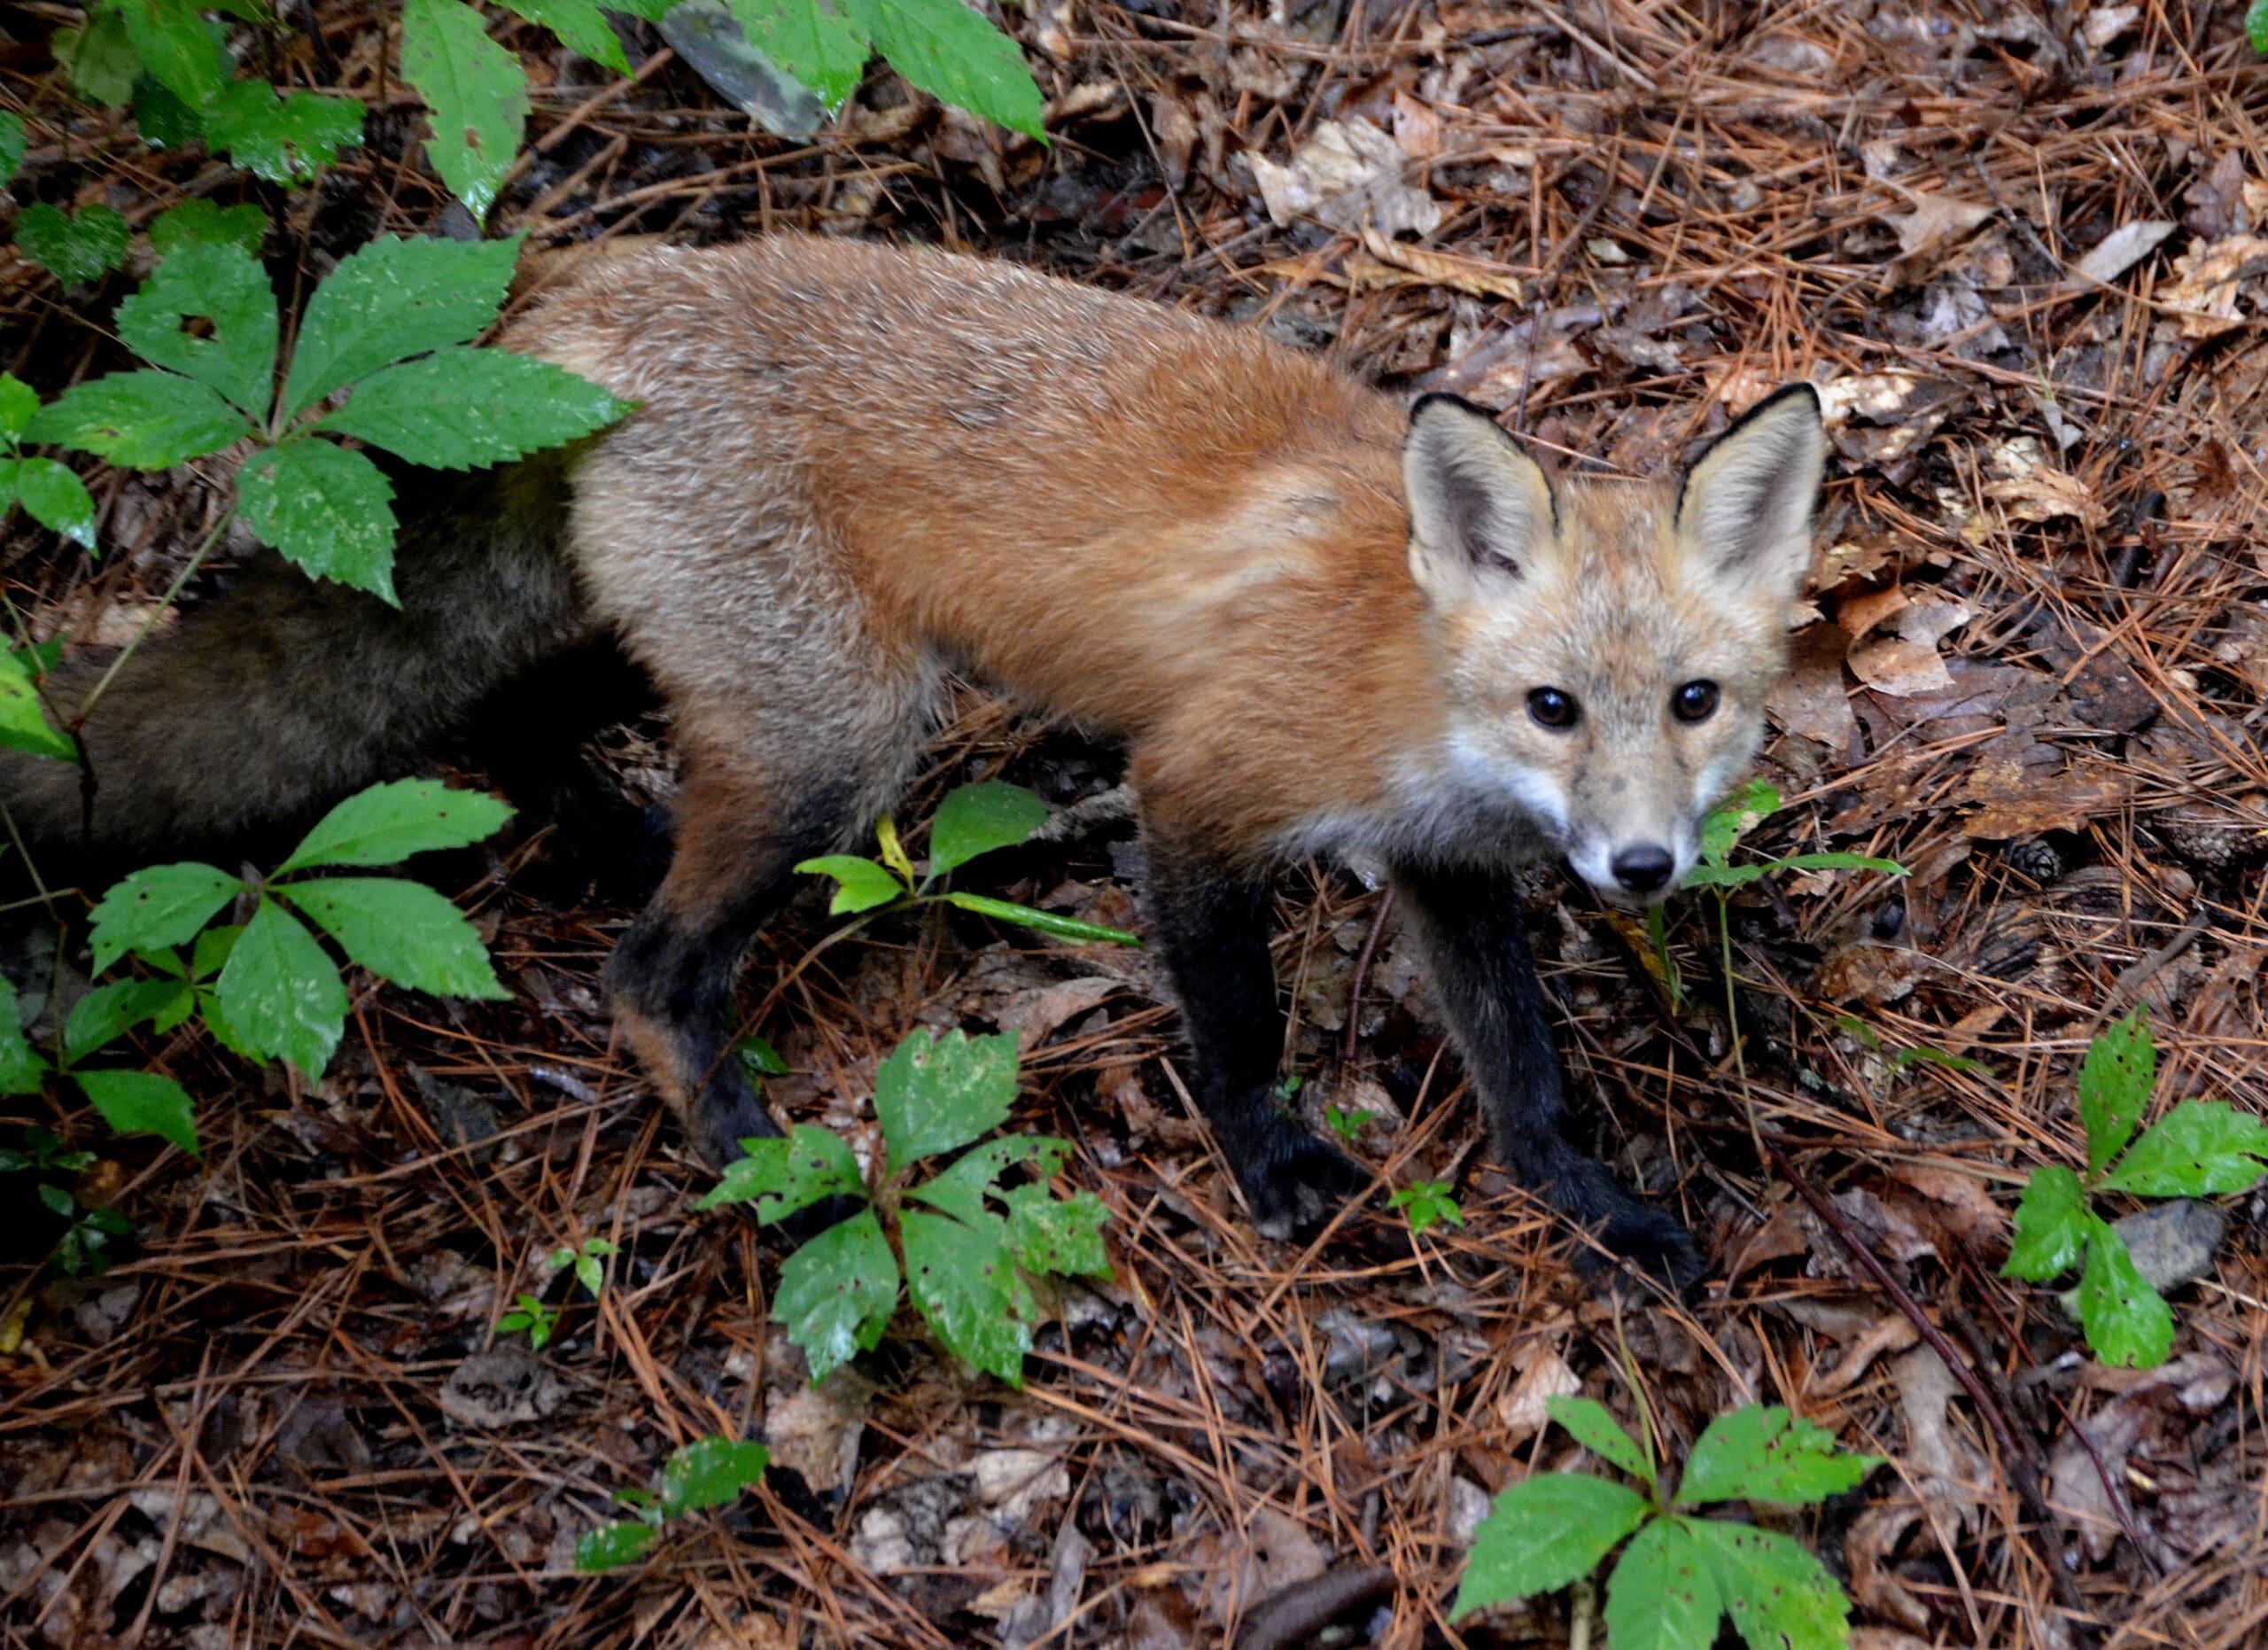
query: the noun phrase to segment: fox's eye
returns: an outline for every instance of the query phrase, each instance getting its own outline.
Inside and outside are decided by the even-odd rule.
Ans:
[[[1539,725],[1557,730],[1571,728],[1579,719],[1579,708],[1574,698],[1562,689],[1546,687],[1532,690],[1527,697],[1527,704],[1531,715]]]
[[[1719,706],[1720,695],[1718,684],[1708,680],[1697,680],[1681,686],[1673,696],[1673,705],[1675,715],[1682,721],[1697,722],[1708,719]]]

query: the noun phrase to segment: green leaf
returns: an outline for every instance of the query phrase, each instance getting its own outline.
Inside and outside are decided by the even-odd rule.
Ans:
[[[199,980],[208,979],[224,966],[243,930],[242,925],[230,924],[213,927],[197,935],[190,964],[191,977]]]
[[[1689,868],[1680,886],[1685,888],[1743,886],[1760,880],[1770,867],[1759,864],[1730,866],[1699,863]]]
[[[1478,1528],[1452,1612],[1453,1620],[1477,1609],[1562,1588],[1591,1573],[1613,1546],[1637,1528],[1651,1511],[1646,1499],[1630,1489],[1589,1475],[1540,1472],[1503,1491]]]
[[[1025,1184],[1006,1191],[1009,1250],[1016,1264],[1029,1273],[1063,1276],[1110,1276],[1112,1271],[1099,1230],[1109,1219],[1108,1210],[1094,1193],[1081,1191],[1064,1200],[1056,1200],[1045,1184]]]
[[[2033,1171],[2015,1214],[2013,1242],[2000,1275],[2044,1282],[2078,1265],[2085,1249],[2090,1219],[2085,1194],[2077,1175],[2065,1167],[2051,1165]]]
[[[1728,1499],[1760,1500],[1781,1505],[1813,1504],[1854,1487],[1883,1458],[1840,1452],[1831,1433],[1778,1405],[1751,1405],[1714,1418],[1696,1444],[1673,1506],[1684,1506]]]
[[[2144,1008],[2140,1008],[2093,1039],[2078,1075],[2078,1092],[2080,1113],[2087,1140],[2089,1173],[2098,1173],[2115,1158],[2131,1140],[2155,1081],[2156,1061]]]
[[[265,213],[256,204],[245,203],[222,208],[206,197],[186,199],[159,214],[148,228],[152,245],[162,259],[192,245],[228,244],[237,245],[254,259],[260,256],[269,224]]]
[[[342,1033],[349,1000],[335,967],[307,929],[274,900],[263,899],[217,981],[217,999],[230,1027],[264,1056],[286,1058],[310,1079],[320,1078]]]
[[[431,887],[408,879],[338,877],[292,883],[274,890],[333,937],[355,963],[399,985],[439,995],[508,1000],[511,994],[498,982],[486,950],[473,925],[447,898]]]
[[[135,1025],[175,1012],[190,995],[189,988],[181,981],[127,979],[94,987],[74,1004],[66,1020],[63,1035],[63,1057],[66,1064],[75,1064],[89,1054],[115,1039]]]
[[[1734,844],[1751,829],[1780,808],[1782,798],[1775,788],[1766,782],[1753,780],[1705,816],[1699,835],[1700,858],[1708,864],[1722,864]]]
[[[190,107],[203,107],[219,95],[228,82],[230,70],[227,56],[199,13],[197,0],[115,0],[136,54],[151,76]]]
[[[297,439],[260,452],[245,463],[238,477],[238,513],[259,537],[309,573],[375,594],[391,604],[399,605],[392,580],[396,519],[391,506],[393,488],[369,457],[318,439]]]
[[[889,1148],[888,1172],[894,1174],[913,1162],[967,1144],[996,1127],[1006,1119],[1016,1094],[1018,1033],[1013,1031],[971,1039],[957,1029],[939,1041],[926,1026],[912,1032],[878,1068],[874,1101]]]
[[[1868,869],[1900,876],[1908,875],[1907,868],[1897,861],[1851,852],[1838,851],[1799,853],[1770,862],[1770,869]]]
[[[580,1537],[574,1553],[574,1569],[580,1574],[602,1574],[639,1560],[651,1549],[659,1536],[659,1526],[641,1521],[617,1521],[598,1527]]]
[[[92,961],[97,973],[109,968],[128,951],[184,944],[245,888],[242,881],[205,863],[186,862],[146,868],[113,884],[91,913]]]
[[[125,468],[159,471],[220,449],[252,432],[246,418],[211,387],[170,372],[146,370],[114,374],[78,385],[40,410],[26,439],[86,451]]]
[[[850,19],[863,28],[892,66],[911,83],[945,102],[997,123],[1044,139],[1044,106],[1037,87],[1017,43],[959,0],[843,0]]]
[[[494,834],[513,815],[513,808],[485,792],[449,787],[436,780],[410,779],[372,785],[337,805],[307,835],[276,873],[278,877],[312,867],[391,865],[419,853],[465,847]]]
[[[2192,1100],[2177,1104],[2138,1140],[2102,1182],[2103,1189],[2160,1197],[2223,1195],[2249,1190],[2268,1167],[2268,1123],[2225,1101]]]
[[[2085,1269],[2079,1288],[2079,1314],[2089,1345],[2105,1366],[2153,1367],[2164,1362],[2172,1343],[2173,1326],[2171,1307],[2136,1268],[2124,1242],[2107,1222],[2091,1216]]]
[[[1038,930],[1054,937],[1080,943],[1105,942],[1137,946],[1143,944],[1138,936],[1122,930],[1081,922],[1049,912],[976,894],[952,891],[944,896],[947,902],[960,908]]]
[[[340,262],[310,300],[299,332],[283,401],[284,417],[295,417],[308,406],[398,360],[469,341],[493,321],[503,301],[524,237],[517,235],[500,241],[462,242],[380,237]],[[417,4],[467,12],[460,0],[416,0]]]
[[[505,462],[579,438],[622,418],[632,408],[599,386],[551,364],[499,349],[454,346],[416,362],[388,367],[361,381],[345,407],[324,418],[316,429],[359,438],[426,467],[459,471]]]
[[[39,410],[38,393],[13,375],[0,370],[0,440],[12,446],[19,440]]]
[[[1388,1206],[1404,1210],[1413,1236],[1419,1235],[1436,1225],[1445,1222],[1461,1227],[1465,1224],[1459,1202],[1449,1194],[1448,1182],[1419,1182],[1396,1191],[1388,1197]]]
[[[1010,1385],[1021,1387],[1023,1358],[1030,1347],[1030,1332],[1020,1312],[1029,1298],[1006,1248],[1007,1229],[1003,1220],[989,1215],[973,1225],[937,1214],[905,1208],[899,1215],[908,1290],[918,1309],[944,1346],[970,1366],[990,1373]]]
[[[877,1345],[897,1307],[899,1280],[898,1263],[873,1210],[865,1210],[801,1246],[782,1265],[773,1300],[774,1316],[787,1327],[789,1339],[805,1352],[814,1385],[860,1350]]]
[[[298,90],[281,96],[265,82],[248,80],[233,82],[205,110],[206,136],[211,146],[227,151],[233,164],[271,183],[285,186],[313,182],[320,167],[335,163],[343,150],[361,144],[366,111],[361,102],[352,97]]]
[[[1709,1650],[1715,1642],[1723,1607],[1709,1556],[1680,1519],[1659,1519],[1642,1528],[1620,1559],[1609,1580],[1603,1619],[1612,1650]]]
[[[835,112],[860,83],[871,47],[866,30],[842,6],[825,0],[728,0],[729,8],[748,43],[817,95],[829,113]]]
[[[846,1143],[825,1128],[798,1124],[787,1139],[754,1139],[742,1142],[745,1156],[726,1165],[718,1187],[696,1202],[695,1208],[703,1210],[727,1204],[753,1202],[759,1224],[771,1224],[836,1195],[864,1199],[866,1190],[856,1160]]]
[[[2268,0],[2253,0],[2246,14],[2246,28],[2248,42],[2256,55],[2268,56]]]
[[[120,107],[132,97],[144,68],[120,9],[105,7],[92,11],[84,30],[57,30],[53,38],[57,58],[68,63],[74,90],[88,101],[104,107]]]
[[[38,203],[22,209],[16,219],[16,243],[19,250],[67,288],[90,283],[125,262],[130,232],[123,217],[110,206],[97,204],[68,215],[52,204]]]
[[[929,841],[929,876],[946,874],[980,854],[1022,843],[1048,821],[1049,808],[1038,796],[1024,788],[994,780],[958,788],[945,795],[933,819]]]
[[[973,1226],[986,1218],[985,1197],[998,1191],[997,1182],[1011,1166],[1029,1162],[1042,1176],[1058,1173],[1070,1155],[1068,1142],[1050,1137],[1021,1135],[989,1141],[965,1153],[948,1168],[921,1186],[906,1189],[905,1195],[927,1203]]]
[[[0,975],[0,1094],[13,1096],[41,1093],[50,1064],[31,1047],[24,1030],[19,1000],[13,982]]]
[[[1811,1553],[1790,1537],[1748,1526],[1688,1517],[1676,1521],[1705,1558],[1723,1604],[1750,1650],[1788,1650],[1788,1646],[1840,1646],[1848,1643],[1848,1603],[1839,1587]]]
[[[133,120],[144,141],[158,150],[176,149],[203,141],[205,127],[199,112],[146,74],[134,82],[132,99]]]
[[[730,1504],[760,1479],[768,1463],[768,1449],[760,1443],[734,1441],[718,1435],[699,1440],[673,1453],[664,1467],[661,1507],[664,1517],[675,1517],[689,1512]]]
[[[1604,1406],[1592,1399],[1554,1395],[1547,1399],[1547,1414],[1585,1447],[1617,1467],[1651,1485],[1656,1483],[1656,1471],[1641,1447]]]
[[[797,863],[793,868],[799,873],[822,875],[831,877],[839,884],[829,907],[831,915],[857,913],[884,906],[904,896],[909,891],[888,869],[875,861],[855,856],[840,854],[823,856]]]
[[[789,1069],[782,1058],[768,1041],[760,1037],[751,1035],[742,1039],[734,1044],[734,1051],[752,1082],[763,1077],[788,1075]]]
[[[140,291],[119,305],[115,322],[120,339],[144,359],[216,389],[255,422],[265,418],[274,397],[279,328],[276,301],[264,269],[238,245],[225,243],[190,244],[163,261]],[[211,336],[194,336],[182,329],[184,321],[209,321]]]
[[[22,117],[12,112],[0,111],[0,186],[4,186],[15,177],[27,152],[27,133]]]
[[[33,518],[43,525],[90,550],[96,544],[96,507],[84,485],[74,472],[59,462],[39,456],[0,461],[0,470],[8,472],[15,497]],[[0,484],[0,498],[4,498],[12,486]]]
[[[66,735],[52,728],[31,674],[31,662],[27,650],[18,650],[0,654],[0,744],[35,755],[66,761],[75,760],[78,753],[74,742]]]
[[[157,1073],[129,1070],[79,1071],[72,1075],[89,1101],[115,1132],[122,1134],[148,1133],[158,1135],[193,1156],[200,1156],[190,1097],[175,1079]]]
[[[593,0],[506,0],[511,10],[529,20],[548,28],[571,50],[585,58],[627,76],[632,70],[620,42]]]
[[[221,1047],[238,1058],[256,1062],[266,1059],[264,1054],[229,1021],[215,992],[200,988],[198,992],[198,1014],[208,1031]]]
[[[402,77],[418,91],[432,114],[428,158],[450,190],[478,218],[485,218],[520,145],[530,105],[524,74],[516,56],[488,38],[482,16],[462,0],[403,0],[400,56]]]

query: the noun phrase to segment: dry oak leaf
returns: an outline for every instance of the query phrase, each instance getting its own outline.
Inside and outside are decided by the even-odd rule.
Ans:
[[[2237,302],[2242,280],[2268,269],[2268,238],[2249,234],[2233,234],[2202,246],[2194,246],[2172,260],[2173,282],[2155,289],[2157,300],[2179,313],[2179,329],[2185,339],[2210,339],[2244,324]]]
[[[1324,121],[1287,166],[1254,152],[1248,158],[1272,222],[1286,227],[1305,216],[1342,231],[1354,231],[1369,225],[1389,236],[1402,232],[1431,233],[1442,221],[1442,207],[1426,192],[1406,186],[1402,176],[1410,159],[1391,136],[1360,116],[1343,121]]]

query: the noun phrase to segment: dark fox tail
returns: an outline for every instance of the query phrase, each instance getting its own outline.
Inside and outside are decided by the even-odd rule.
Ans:
[[[567,505],[563,460],[551,455],[510,470],[458,477],[403,472],[395,489],[403,520],[396,553],[398,610],[365,593],[315,579],[266,553],[171,629],[148,639],[100,690],[78,732],[87,766],[0,751],[0,804],[41,873],[48,878],[242,845],[306,823],[338,798],[415,763],[485,698],[586,638],[588,627],[561,542]],[[77,653],[49,678],[50,713],[67,727],[117,658],[115,650]]]

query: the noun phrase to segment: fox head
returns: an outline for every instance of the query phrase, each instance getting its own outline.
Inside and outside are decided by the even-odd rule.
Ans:
[[[1484,411],[1451,396],[1427,396],[1415,405],[1403,454],[1411,572],[1423,593],[1449,707],[1443,760],[1460,795],[1485,797],[1534,820],[1594,888],[1624,904],[1657,899],[1681,880],[1697,857],[1699,821],[1749,763],[1762,736],[1762,698],[1785,668],[1787,615],[1808,570],[1825,447],[1819,401],[1807,384],[1782,389],[1743,416],[1673,485],[1552,478]]]

